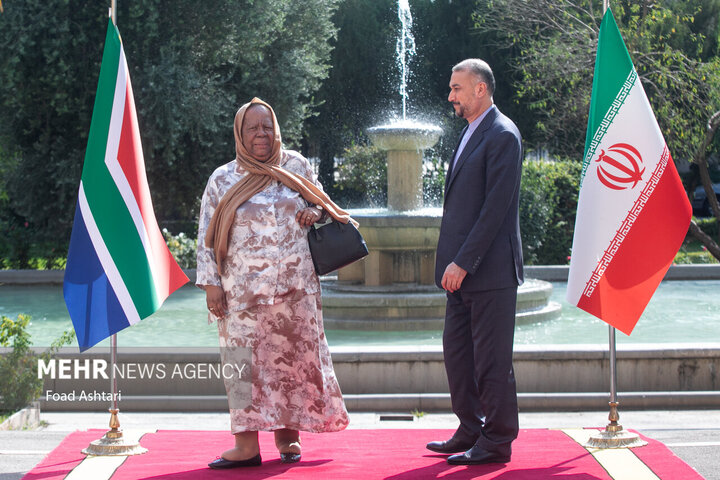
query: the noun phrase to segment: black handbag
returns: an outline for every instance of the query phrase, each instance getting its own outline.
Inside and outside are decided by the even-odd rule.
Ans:
[[[368,248],[361,234],[352,223],[344,224],[334,220],[318,228],[313,225],[308,233],[308,242],[316,273],[323,275],[348,265],[368,255]]]

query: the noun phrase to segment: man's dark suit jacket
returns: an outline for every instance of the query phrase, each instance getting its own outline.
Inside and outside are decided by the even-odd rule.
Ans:
[[[459,290],[469,292],[505,288],[523,284],[523,264],[518,212],[522,157],[521,135],[513,122],[501,113],[496,107],[491,110],[477,127],[454,166],[450,168],[445,184],[444,208],[437,250],[435,277],[436,285],[441,288],[441,280],[447,265],[453,262],[468,272]]]

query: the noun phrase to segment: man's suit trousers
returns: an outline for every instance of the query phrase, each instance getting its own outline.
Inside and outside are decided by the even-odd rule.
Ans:
[[[510,455],[510,444],[518,435],[518,407],[512,359],[517,290],[517,286],[503,289],[470,292],[457,291],[447,294],[446,318],[443,334],[443,348],[453,410],[460,420],[461,424],[455,436],[464,441],[473,441],[483,449],[503,455]]]

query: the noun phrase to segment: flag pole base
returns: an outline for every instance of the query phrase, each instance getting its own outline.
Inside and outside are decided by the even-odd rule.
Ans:
[[[641,439],[638,434],[630,432],[623,429],[622,425],[618,424],[619,416],[617,410],[618,402],[610,402],[610,413],[609,418],[610,422],[603,431],[599,431],[591,436],[584,445],[587,448],[609,449],[614,448],[632,448],[647,445],[647,442]]]
[[[143,454],[147,452],[147,449],[139,445],[139,443],[131,443],[127,442],[120,427],[118,416],[119,409],[110,409],[111,416],[110,425],[110,430],[106,432],[103,437],[90,443],[86,448],[80,452],[86,455],[101,456],[126,456]]]

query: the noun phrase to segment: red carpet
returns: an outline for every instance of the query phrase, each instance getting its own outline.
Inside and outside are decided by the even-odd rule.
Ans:
[[[448,466],[444,456],[434,454],[423,447],[427,441],[449,438],[453,430],[352,430],[337,433],[319,434],[303,434],[303,457],[301,462],[293,465],[281,464],[271,434],[261,431],[260,438],[263,466],[222,471],[208,469],[206,464],[233,444],[230,433],[215,431],[161,431],[144,435],[140,443],[150,451],[146,454],[128,457],[111,474],[93,475],[93,480],[111,479],[165,479],[181,480],[208,479],[302,479],[323,480],[364,479],[413,480],[446,478],[450,480],[474,479],[523,480],[541,480],[545,479],[580,480],[613,479],[605,468],[584,448],[560,430],[522,430],[513,447],[513,459],[508,465]],[[73,432],[23,479],[28,480],[64,479],[85,457],[79,451],[104,434],[103,430]],[[640,459],[659,479],[703,479],[659,442],[645,438],[650,445],[630,450],[633,461]]]

